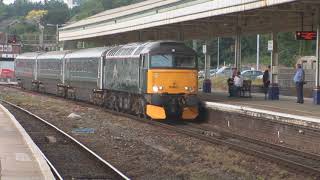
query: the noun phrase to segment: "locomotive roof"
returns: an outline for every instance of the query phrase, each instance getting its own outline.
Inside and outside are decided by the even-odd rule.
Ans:
[[[60,59],[64,58],[65,55],[71,51],[49,51],[51,52],[47,52],[39,55],[37,59]]]
[[[16,59],[36,59],[37,57],[38,56],[44,52],[26,52],[28,53],[23,53],[17,56]]]
[[[66,59],[71,58],[98,58],[103,56],[111,47],[96,47],[98,48],[93,48],[77,50],[73,51],[74,52],[68,53],[65,57]]]
[[[117,46],[113,47],[112,49],[107,52],[106,56],[107,58],[118,57],[139,57],[140,55],[141,54],[148,53],[152,51],[159,51],[160,47],[164,47],[181,46],[179,47],[184,46],[184,43],[179,41],[178,41],[162,40],[164,41],[150,41],[142,43],[140,42]],[[194,53],[192,50],[190,51],[185,52],[187,53]]]

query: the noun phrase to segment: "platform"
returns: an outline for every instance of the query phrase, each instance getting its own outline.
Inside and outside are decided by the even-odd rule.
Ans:
[[[55,179],[49,167],[38,148],[23,128],[9,111],[0,104],[0,180],[11,180],[30,179],[36,180],[49,179]]]
[[[245,114],[250,116],[261,117],[274,120],[293,124],[306,126],[314,128],[320,129],[320,108],[318,105],[314,105],[311,98],[305,98],[305,104],[300,104],[296,103],[296,98],[289,96],[280,96],[280,100],[273,101],[264,99],[264,94],[254,93],[251,98],[229,97],[227,92],[216,92],[211,93],[204,93],[200,92],[199,96],[202,101],[205,101],[208,108],[225,111],[234,112]]]

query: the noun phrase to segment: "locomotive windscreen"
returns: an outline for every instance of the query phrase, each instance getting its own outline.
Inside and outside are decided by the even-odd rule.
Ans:
[[[180,55],[174,54],[176,55],[168,54],[159,54],[151,56],[150,67],[151,68],[176,68],[180,69],[189,68],[187,69],[193,68],[191,69],[196,68],[196,59],[194,56]]]

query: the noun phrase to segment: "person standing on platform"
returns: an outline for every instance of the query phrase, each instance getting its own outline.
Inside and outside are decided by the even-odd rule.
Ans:
[[[265,96],[265,100],[267,100],[267,96],[270,83],[270,77],[269,73],[270,69],[270,64],[267,69],[264,71],[263,78],[263,85]]]
[[[234,78],[234,86],[233,91],[234,89],[234,93],[236,96],[240,96],[241,87],[243,86],[243,80],[244,80],[242,76],[241,75],[240,71],[238,71],[236,76]]]
[[[301,65],[302,64],[297,64],[296,67],[296,71],[293,81],[294,79],[295,87],[296,85],[297,97],[297,103],[303,104],[304,103],[303,92],[303,86],[305,82],[305,73]]]
[[[230,79],[229,77],[227,81],[228,87],[229,97],[233,97],[234,95],[233,91],[234,81],[234,77],[236,76],[237,72],[237,68],[232,68],[231,74],[232,72]]]

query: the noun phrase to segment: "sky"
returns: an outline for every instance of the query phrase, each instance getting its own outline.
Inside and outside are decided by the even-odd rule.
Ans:
[[[14,0],[4,0],[2,1],[6,4],[9,4],[14,2]],[[29,0],[33,2],[39,2],[44,0]],[[65,1],[67,0],[63,0]]]

